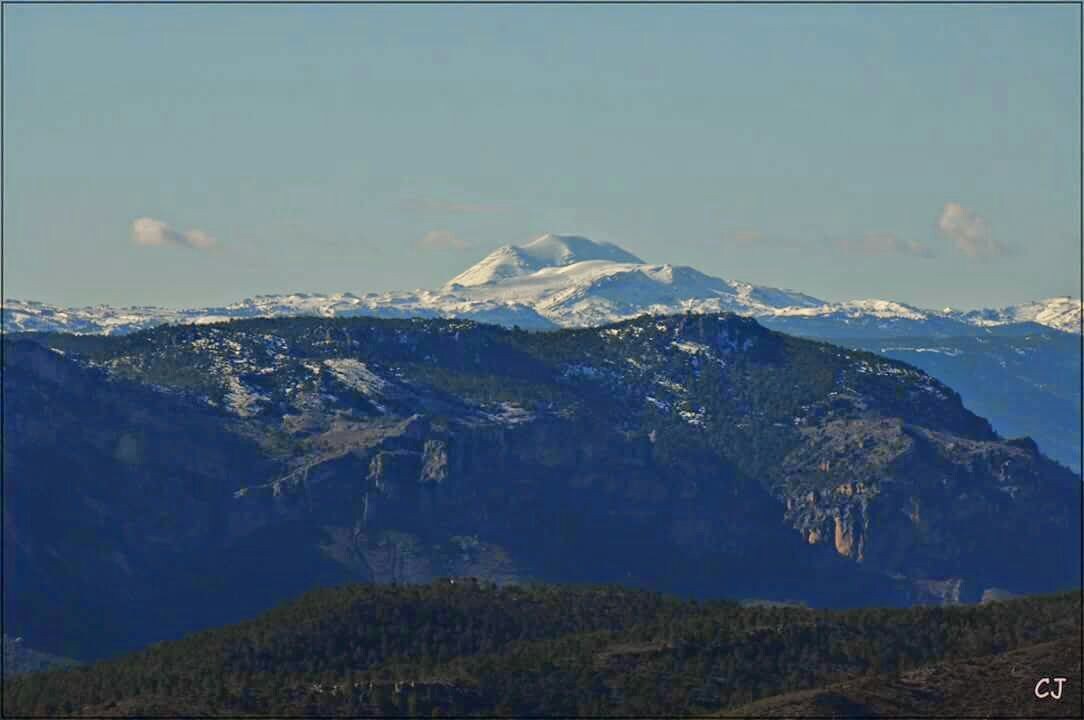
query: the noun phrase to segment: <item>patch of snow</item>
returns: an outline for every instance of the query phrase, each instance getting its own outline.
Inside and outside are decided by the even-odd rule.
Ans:
[[[683,386],[665,377],[658,377],[655,381],[656,384],[665,388],[676,394],[683,394],[686,390]]]
[[[670,405],[664,401],[658,399],[652,396],[646,396],[645,400],[649,403],[653,405],[657,408],[666,412],[670,412]]]
[[[939,354],[943,354],[948,356],[955,357],[963,354],[963,351],[955,348],[931,348],[919,347],[915,348],[903,347],[882,347],[880,350],[881,354],[894,351],[901,352],[911,352],[922,353],[926,352]]]
[[[705,412],[704,408],[700,408],[695,411],[684,409],[679,411],[679,414],[686,423],[696,426],[703,427],[705,423]]]
[[[581,364],[570,364],[562,368],[561,377],[585,377],[594,379],[609,375],[609,371],[603,370],[589,365]]]
[[[489,413],[488,414],[490,418],[502,424],[512,426],[526,423],[535,419],[535,415],[524,408],[511,402],[502,402],[498,407],[498,411]]]
[[[702,343],[687,341],[671,341],[670,346],[689,354],[703,354],[707,355],[710,354],[710,348]]]
[[[225,379],[227,387],[224,399],[228,408],[241,417],[251,417],[259,412],[261,403],[268,402],[270,398],[253,390],[247,386],[235,376],[227,375]]]
[[[374,404],[381,413],[387,412],[386,408],[380,401],[384,400],[392,391],[393,387],[390,382],[371,370],[365,363],[353,358],[325,359],[323,364],[331,373],[334,377],[346,386],[362,394]]]

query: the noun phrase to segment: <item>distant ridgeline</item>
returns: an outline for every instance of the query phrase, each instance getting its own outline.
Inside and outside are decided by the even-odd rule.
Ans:
[[[865,716],[1080,716],[1080,591],[962,607],[829,611],[790,607],[744,607],[721,601],[698,603],[610,586],[498,586],[485,582],[444,580],[422,586],[354,585],[316,591],[246,622],[200,633],[91,666],[26,676],[4,684],[3,708],[12,715],[67,716],[468,716],[681,716],[726,711],[727,715],[808,716],[820,713]],[[1036,681],[1053,675],[1070,679],[1061,703],[1034,697]]]
[[[532,581],[619,584],[693,597],[799,601],[818,608],[976,602],[989,587],[1026,595],[1080,587],[1080,478],[1026,440],[1005,441],[950,388],[906,363],[770,331],[749,318],[717,314],[638,318],[602,327],[535,333],[460,320],[343,318],[254,319],[215,325],[164,326],[125,336],[35,335],[4,339],[5,624],[36,650],[81,660],[101,658],[207,627],[239,621],[316,587],[353,582],[428,583],[441,576],[474,576],[503,585]]]
[[[1008,437],[1029,436],[1035,439],[1043,453],[1081,473],[1081,420],[1084,413],[1081,402],[1081,336],[1034,326],[1014,332],[1009,328],[992,328],[988,335],[968,337],[838,338],[831,340],[835,344],[876,353],[912,364],[958,391],[968,409],[988,419],[999,433]]]

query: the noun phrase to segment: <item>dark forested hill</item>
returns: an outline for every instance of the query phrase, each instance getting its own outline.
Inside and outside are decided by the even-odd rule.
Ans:
[[[997,716],[1025,708],[1038,673],[1070,677],[1072,689],[1079,674],[1069,643],[1080,645],[1080,592],[962,607],[832,611],[787,607],[745,607],[722,601],[698,603],[615,587],[501,586],[461,579],[418,586],[355,585],[316,591],[249,621],[156,645],[131,655],[85,667],[26,676],[4,685],[4,709],[11,717],[22,714],[112,716],[422,715],[555,716],[586,715],[699,715],[737,708],[753,711],[827,709],[845,716],[853,707],[924,714],[939,710],[982,708]],[[826,686],[831,688],[801,695],[785,694]]]
[[[4,340],[5,628],[42,651],[85,661],[249,616],[308,589],[354,581],[424,583],[441,576],[475,576],[505,584],[534,580],[623,584],[689,596],[795,600],[822,607],[974,601],[990,586],[1021,594],[1080,587],[1080,477],[1046,458],[1027,440],[1004,441],[949,388],[907,364],[769,331],[750,319],[715,315],[639,319],[599,328],[533,334],[463,321],[295,318],[159,328],[123,337],[29,336]]]
[[[1081,638],[1077,634],[1057,640],[1030,645],[995,656],[972,657],[939,663],[913,670],[850,680],[824,687],[774,696],[721,713],[721,717],[746,718],[801,718],[827,716],[842,718],[897,718],[901,717],[974,718],[1020,717],[1025,718],[1084,718],[1084,706],[1081,682]]]

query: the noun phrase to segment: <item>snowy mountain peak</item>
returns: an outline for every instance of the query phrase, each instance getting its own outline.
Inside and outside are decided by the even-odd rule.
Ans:
[[[612,243],[596,241],[581,236],[567,235],[545,234],[522,246],[521,250],[533,258],[550,266],[563,266],[583,261],[596,260],[603,260],[620,263],[644,264],[643,260]]]
[[[453,278],[446,287],[453,289],[455,285],[469,287],[496,282],[533,273],[546,268],[563,267],[586,261],[605,261],[613,263],[643,264],[643,260],[614,244],[594,241],[584,237],[572,235],[545,234],[521,246],[502,246],[488,255],[475,265]]]

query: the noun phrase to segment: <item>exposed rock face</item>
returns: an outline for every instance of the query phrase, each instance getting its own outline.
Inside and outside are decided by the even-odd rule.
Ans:
[[[837,515],[834,519],[835,523],[835,548],[838,553],[846,557],[852,557],[859,561],[863,560],[863,535],[854,518],[849,516],[841,516]]]
[[[438,440],[427,440],[424,446],[422,454],[422,464],[420,481],[424,483],[440,483],[447,479],[448,473],[448,460],[446,442]]]
[[[1042,517],[1070,532],[1073,520],[1057,509],[1058,500],[1048,492],[1052,478],[1060,475],[1058,468],[1025,443],[968,440],[893,421],[854,420],[828,423],[820,429],[803,431],[807,441],[788,456],[777,491],[781,497],[791,496],[795,489],[803,490],[800,501],[787,502],[787,517],[813,544],[831,539],[838,554],[894,572],[916,577],[950,577],[967,568],[975,582],[993,582],[995,577],[1019,582],[1026,573],[1034,576],[1040,571],[1051,580],[1066,569],[1064,562],[1049,553],[1026,554],[1020,549],[1045,532]],[[1019,557],[1021,572],[1015,575],[994,569],[990,560],[993,547],[1004,558]],[[1013,506],[1029,509],[1022,517],[1006,512]]]
[[[249,505],[266,506],[276,501],[303,511],[317,488],[327,508],[316,513],[322,518],[332,517],[335,507],[362,507],[364,537],[357,538],[372,577],[422,582],[451,573],[451,565],[434,556],[425,563],[412,565],[407,561],[458,534],[479,534],[533,567],[556,566],[574,552],[583,563],[591,560],[591,544],[599,548],[598,533],[610,525],[615,544],[595,563],[613,563],[613,567],[595,567],[591,572],[627,578],[644,558],[620,552],[629,542],[628,525],[639,527],[643,552],[657,555],[668,547],[695,555],[723,551],[737,555],[754,552],[765,544],[791,544],[798,539],[779,528],[769,541],[763,528],[777,514],[775,503],[758,485],[740,479],[719,460],[701,467],[706,488],[656,462],[644,437],[627,440],[592,431],[556,417],[517,426],[452,427],[429,436],[410,437],[406,433],[389,431],[380,442],[308,467],[306,475],[295,474],[290,483],[251,488],[235,500],[241,515],[252,516]],[[355,480],[361,473],[347,471],[346,464],[367,468],[363,484]],[[389,531],[407,531],[413,540],[390,540]],[[737,492],[741,503],[726,502],[726,495]],[[705,501],[714,506],[711,516],[703,514]],[[271,516],[269,509],[254,514]]]

